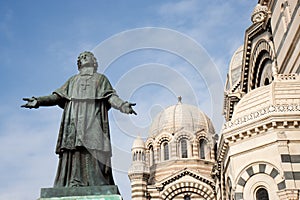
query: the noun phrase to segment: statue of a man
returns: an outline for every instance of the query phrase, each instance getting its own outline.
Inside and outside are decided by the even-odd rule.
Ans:
[[[91,52],[82,52],[78,58],[78,66],[79,74],[73,76],[60,88],[56,90],[49,96],[26,98],[22,99],[28,102],[21,107],[32,108],[37,108],[41,106],[51,106],[58,105],[64,109],[56,148],[56,152],[59,156],[59,163],[57,173],[55,180],[54,187],[100,186],[101,185],[114,185],[111,167],[111,148],[108,117],[108,110],[112,107],[128,114],[137,114],[132,108],[135,104],[124,101],[119,98],[107,78],[102,74],[97,73],[97,60]]]

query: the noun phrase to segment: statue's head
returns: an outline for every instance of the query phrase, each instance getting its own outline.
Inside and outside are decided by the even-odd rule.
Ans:
[[[98,64],[97,63],[97,59],[95,58],[93,53],[88,51],[85,51],[81,53],[80,54],[78,57],[77,63],[78,69],[79,70],[84,67],[94,67],[95,71],[97,71]]]

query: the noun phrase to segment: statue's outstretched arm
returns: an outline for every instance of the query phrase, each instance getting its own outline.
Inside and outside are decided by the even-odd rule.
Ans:
[[[47,96],[37,97],[27,98],[23,98],[24,101],[26,101],[28,102],[20,107],[31,108],[37,108],[41,106],[52,106],[57,105],[62,102],[62,97],[61,97],[55,93]]]
[[[137,113],[133,110],[132,106],[133,106],[137,105],[134,103],[130,103],[126,101],[124,101],[121,99],[116,95],[111,95],[109,99],[108,100],[108,101],[112,107],[119,110],[123,113],[129,114],[133,114],[137,115]]]

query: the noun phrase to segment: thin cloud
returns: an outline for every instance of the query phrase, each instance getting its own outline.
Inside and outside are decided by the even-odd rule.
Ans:
[[[4,13],[3,12],[4,17],[3,15],[1,22],[0,20],[0,32],[3,36],[4,37],[8,40],[12,40],[13,38],[13,32],[11,28],[11,23],[13,19],[14,13],[12,9],[6,9]]]
[[[164,4],[159,8],[157,13],[163,19],[162,23],[167,25],[168,27],[173,26],[173,28],[187,34],[196,39],[199,43],[203,45],[211,55],[214,60],[218,57],[218,59],[224,59],[223,63],[229,64],[228,57],[232,57],[232,51],[225,51],[225,56],[223,49],[236,49],[242,44],[244,31],[247,26],[247,22],[250,26],[250,14],[252,10],[251,4],[254,8],[255,2],[250,2],[244,3],[245,5],[238,4],[249,8],[248,12],[239,13],[238,7],[232,5],[237,3],[234,1],[211,1],[208,3],[204,3],[201,1],[182,1],[178,2],[169,2]],[[227,69],[222,66],[218,66],[223,75],[227,73]],[[179,24],[178,21],[185,22]],[[246,24],[242,28],[241,24]]]
[[[169,2],[165,4],[161,5],[158,11],[161,15],[186,15],[187,13],[191,13],[190,17],[191,16],[194,16],[192,15],[202,7],[199,7],[198,1],[194,0],[187,0],[185,1],[173,2]]]
[[[55,119],[52,120],[48,118],[49,113],[56,114],[58,113],[52,112],[48,113],[43,112],[25,116],[24,115],[12,114],[5,119],[5,126],[1,127],[0,141],[1,141],[0,152],[6,152],[1,155],[0,160],[3,165],[0,166],[1,178],[5,185],[2,185],[0,189],[0,199],[17,199],[30,200],[34,196],[38,198],[41,186],[50,187],[53,185],[53,178],[56,168],[57,157],[54,152],[55,141],[57,136],[56,130],[58,125],[54,123]],[[35,123],[44,124],[43,127],[36,125]],[[31,125],[33,119],[36,122]],[[30,120],[26,117],[30,115]]]
[[[15,19],[21,19],[24,26],[30,27],[32,22],[24,12],[25,7],[14,13],[14,10],[3,12],[0,22],[0,33],[4,38],[4,43],[11,37],[20,46],[6,47],[0,47],[2,61],[8,60],[6,70],[17,69],[10,78],[13,82],[3,79],[3,100],[14,99],[19,95],[36,89],[40,92],[52,93],[38,88],[48,87],[53,90],[52,85],[60,86],[65,79],[77,72],[76,61],[79,51],[91,49],[95,41],[101,41],[113,33],[118,33],[133,27],[141,27],[145,25],[168,28],[189,36],[205,47],[204,51],[195,51],[184,48],[187,42],[179,41],[174,37],[158,34],[149,35],[145,38],[135,33],[130,41],[121,37],[113,43],[107,44],[97,56],[100,66],[98,71],[107,73],[115,86],[125,73],[136,66],[151,63],[158,63],[170,67],[182,76],[180,80],[186,84],[177,86],[176,77],[166,77],[165,87],[156,86],[151,88],[146,85],[134,91],[129,97],[120,95],[123,99],[137,102],[136,110],[139,116],[128,116],[115,111],[110,111],[110,120],[113,150],[113,163],[115,180],[121,191],[124,200],[129,200],[131,192],[127,171],[130,164],[131,154],[130,150],[135,136],[140,134],[144,139],[148,134],[148,126],[159,111],[177,102],[177,95],[183,96],[183,102],[196,104],[210,116],[213,116],[211,95],[207,89],[215,89],[214,83],[205,83],[201,79],[218,80],[212,76],[207,76],[208,71],[201,67],[201,75],[195,76],[195,70],[192,65],[199,67],[212,66],[202,56],[204,52],[211,57],[215,65],[219,66],[217,74],[218,79],[227,73],[227,65],[234,51],[243,40],[243,34],[250,15],[244,11],[248,9],[252,10],[250,4],[255,5],[252,1],[242,2],[232,1],[204,1],[188,0],[163,3],[148,3],[144,1],[139,3],[140,7],[133,9],[132,13],[120,7],[115,12],[95,13],[85,13],[82,19],[79,13],[75,12],[83,8],[75,5],[66,16],[59,14],[55,19],[60,18],[67,26],[58,26],[49,13],[55,13],[55,9],[49,7],[49,12],[43,13],[43,25],[44,29],[25,30],[25,34],[11,22]],[[19,101],[3,102],[0,111],[1,120],[0,125],[1,152],[8,152],[1,155],[0,162],[4,163],[0,168],[2,183],[0,190],[0,199],[28,200],[38,198],[40,187],[52,187],[57,165],[57,158],[54,151],[62,111],[54,108],[37,110],[17,110],[12,109],[21,99]],[[128,53],[127,46],[132,45],[149,44],[155,40],[156,46],[165,44],[169,44],[168,48],[173,49],[173,53],[159,50],[155,53],[132,52]],[[183,90],[188,85],[197,93],[196,100],[190,101],[195,95]],[[146,16],[137,16],[134,9],[141,10],[147,7]],[[126,123],[128,119],[136,129],[129,129]],[[104,4],[95,3],[103,9],[111,8]],[[179,56],[182,52],[186,52],[186,60]],[[221,102],[223,91],[215,99]],[[135,80],[126,80],[126,84],[131,85]],[[34,43],[34,48],[30,53],[28,47]],[[213,119],[215,126],[222,123]],[[191,65],[187,60],[197,60]],[[12,7],[16,5],[12,3],[5,3]],[[17,73],[19,78],[13,79]],[[85,19],[91,20],[88,24]],[[36,77],[32,78],[37,70]],[[35,11],[35,6],[30,8]],[[108,19],[120,19],[113,21]],[[46,75],[51,78],[45,79]]]

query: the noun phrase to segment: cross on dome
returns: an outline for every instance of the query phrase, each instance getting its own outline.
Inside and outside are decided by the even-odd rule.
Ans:
[[[178,103],[182,103],[182,96],[179,96],[178,99]]]

